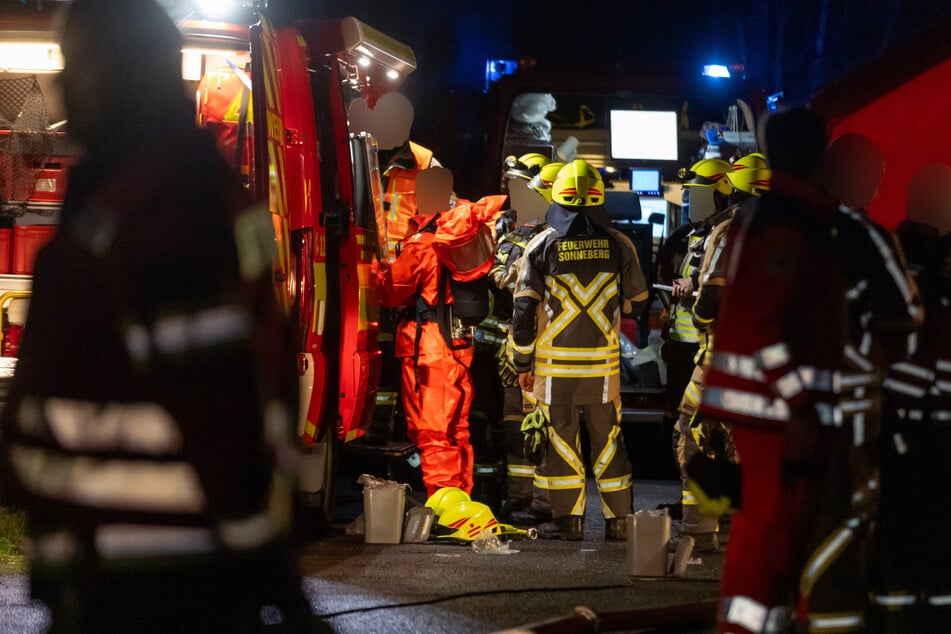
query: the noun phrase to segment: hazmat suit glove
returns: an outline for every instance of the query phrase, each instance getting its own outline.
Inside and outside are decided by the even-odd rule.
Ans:
[[[499,346],[495,356],[498,362],[499,376],[504,387],[519,387],[518,377],[518,373],[511,358],[508,354],[507,345]]]
[[[523,451],[525,458],[537,466],[542,463],[547,448],[549,419],[543,407],[538,406],[523,419],[521,426],[523,437]]]

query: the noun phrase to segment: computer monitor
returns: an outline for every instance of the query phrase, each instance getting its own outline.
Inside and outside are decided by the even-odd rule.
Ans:
[[[661,196],[661,173],[659,169],[637,168],[632,168],[631,173],[631,190],[635,192],[640,196]]]
[[[664,161],[678,161],[678,136],[677,115],[676,111],[610,110],[610,126],[611,156],[616,159]]]

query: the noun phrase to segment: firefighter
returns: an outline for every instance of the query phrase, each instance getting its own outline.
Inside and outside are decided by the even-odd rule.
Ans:
[[[472,383],[469,371],[473,357],[473,333],[455,321],[460,305],[444,265],[434,244],[441,222],[449,217],[452,186],[452,173],[440,167],[421,171],[417,178],[421,213],[414,221],[417,231],[404,241],[399,257],[390,265],[381,262],[378,277],[378,291],[382,306],[402,308],[396,331],[395,354],[401,361],[401,397],[410,439],[419,447],[423,481],[429,495],[444,487],[457,487],[470,494],[473,486],[473,452],[469,436],[469,416],[473,395]],[[483,216],[488,219],[501,208],[505,196],[491,197],[486,206],[492,208]],[[457,200],[452,210],[458,216],[468,212],[475,204]],[[472,328],[484,318],[484,314],[471,324]],[[487,293],[483,298],[488,311]]]
[[[530,239],[545,228],[543,213],[550,204],[550,184],[564,163],[552,163],[544,156],[535,153],[506,159],[503,175],[510,198],[513,223],[526,218],[530,219],[502,236],[498,240],[490,276],[495,286],[500,292],[496,295],[495,310],[504,329],[504,338],[497,351],[499,374],[503,389],[503,435],[506,452],[506,497],[500,515],[505,519],[519,525],[535,525],[552,519],[546,490],[535,485],[536,466],[525,454],[521,424],[526,415],[531,414],[535,407],[535,399],[529,394],[522,393],[512,359],[513,351],[508,333],[512,317],[512,300],[521,256]]]
[[[734,217],[742,207],[749,207],[754,199],[769,189],[770,172],[765,155],[752,153],[736,159],[726,177],[733,191],[729,205],[723,214],[715,214],[709,219],[710,230],[697,276],[699,285],[691,309],[691,317],[698,334],[700,345],[691,379],[686,388],[679,407],[680,415],[674,429],[674,446],[682,483],[682,534],[693,536],[695,552],[716,552],[719,548],[717,517],[707,517],[702,513],[688,480],[686,469],[688,463],[699,451],[712,459],[736,463],[736,456],[729,427],[721,421],[700,415],[697,410],[704,385],[704,377],[714,354],[713,343],[717,315],[726,277],[726,260],[723,256],[727,240],[727,234]]]
[[[800,579],[799,618],[812,631],[857,631],[866,629],[866,608],[870,588],[865,582],[869,577],[872,530],[878,506],[882,397],[881,383],[890,362],[898,360],[904,346],[896,346],[921,324],[922,312],[915,284],[910,278],[902,255],[890,234],[867,217],[864,210],[874,195],[883,174],[884,161],[881,152],[867,137],[848,133],[836,139],[826,151],[823,170],[823,187],[840,202],[834,234],[846,289],[846,338],[841,368],[836,377],[836,417],[834,426],[838,436],[826,451],[823,494],[814,508],[809,544],[810,554]]]
[[[833,413],[832,377],[839,367],[845,344],[845,287],[833,237],[839,211],[836,201],[818,186],[826,141],[823,121],[803,108],[770,115],[765,124],[765,147],[772,171],[770,191],[757,199],[753,210],[744,217],[731,242],[727,284],[720,306],[716,335],[716,351],[707,374],[700,412],[731,424],[742,471],[739,512],[733,518],[721,587],[720,632],[782,631],[790,622],[800,574],[805,564],[812,509],[821,494],[826,453],[838,440]]]
[[[944,632],[951,614],[951,576],[945,563],[951,559],[947,527],[951,521],[948,503],[935,496],[934,488],[951,478],[945,447],[951,443],[951,334],[947,331],[951,310],[951,167],[935,163],[916,171],[908,186],[906,217],[896,231],[924,302],[925,320],[921,330],[908,340],[907,356],[890,366],[884,386],[886,390],[886,413],[883,440],[881,503],[876,532],[875,564],[872,620],[875,631]]]
[[[414,116],[413,106],[405,96],[399,93],[387,93],[378,99],[373,109],[357,119],[364,120],[368,131],[378,140],[381,169],[381,182],[384,194],[383,209],[387,241],[387,257],[391,261],[396,257],[399,243],[415,233],[411,223],[417,212],[416,187],[416,177],[422,170],[441,166],[431,150],[409,139]]]
[[[51,609],[53,631],[104,632],[250,631],[264,605],[278,605],[290,631],[305,631],[310,614],[288,544],[296,446],[293,437],[298,399],[292,326],[275,303],[271,278],[273,232],[268,212],[250,201],[237,175],[221,159],[210,136],[196,129],[181,77],[181,39],[175,26],[154,0],[75,0],[68,8],[62,34],[62,86],[71,137],[86,149],[72,171],[58,231],[36,259],[30,314],[2,421],[3,502],[27,510],[31,548],[31,593]]]
[[[575,160],[561,168],[551,188],[553,202],[546,215],[547,228],[533,238],[526,248],[516,288],[513,318],[514,363],[522,390],[531,391],[550,422],[543,485],[549,492],[553,520],[538,526],[541,537],[583,540],[583,516],[585,509],[585,466],[580,454],[579,409],[583,410],[591,448],[591,464],[599,491],[608,539],[626,538],[626,517],[632,510],[631,468],[620,432],[620,362],[619,331],[621,314],[639,315],[647,305],[648,292],[635,249],[624,235],[612,228],[603,207],[604,189],[599,173],[583,160]]]
[[[700,396],[696,393],[687,394],[700,348],[700,334],[693,322],[691,311],[694,301],[694,293],[700,285],[699,274],[705,248],[712,229],[721,219],[726,218],[733,188],[726,176],[732,168],[726,161],[716,158],[697,161],[689,170],[681,170],[680,175],[685,187],[710,189],[713,197],[713,213],[701,221],[684,223],[671,235],[658,255],[660,281],[670,280],[673,287],[663,334],[664,342],[661,348],[661,357],[667,367],[667,380],[664,387],[667,403],[664,417],[671,429],[674,458],[680,466],[684,457],[684,442],[679,423],[681,405],[685,398],[692,402]],[[694,509],[689,509],[687,521],[688,526],[695,521]],[[690,529],[699,537],[702,527],[695,526]],[[687,492],[686,497],[688,505],[695,503]],[[706,544],[697,543],[698,549],[705,549]],[[705,540],[713,547],[712,537]]]

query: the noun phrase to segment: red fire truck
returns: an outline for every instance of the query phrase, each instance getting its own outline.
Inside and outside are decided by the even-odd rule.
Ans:
[[[197,121],[215,135],[220,150],[242,175],[252,196],[271,211],[277,249],[273,272],[275,293],[286,310],[297,320],[301,406],[299,432],[304,450],[301,485],[305,508],[325,525],[332,516],[332,487],[336,458],[346,444],[360,444],[374,413],[381,368],[378,315],[370,264],[384,245],[376,222],[382,215],[376,142],[367,134],[348,130],[348,103],[361,96],[371,105],[385,92],[396,89],[416,65],[412,49],[354,18],[274,23],[264,13],[242,23],[185,18],[179,24],[183,37],[183,78],[196,97]],[[0,371],[11,377],[16,359],[15,339],[22,325],[30,287],[30,268],[35,250],[54,232],[69,164],[78,151],[69,145],[55,78],[62,64],[50,15],[35,13],[0,22],[0,55],[10,54],[11,64],[0,60],[0,68],[13,71],[0,74],[0,212],[0,298],[3,320],[3,354]],[[390,443],[375,450],[401,456],[411,453],[411,444]]]

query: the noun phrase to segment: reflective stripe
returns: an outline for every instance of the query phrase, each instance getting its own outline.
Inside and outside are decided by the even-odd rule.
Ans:
[[[535,478],[535,467],[525,465],[507,464],[507,475],[510,477],[520,477]]]
[[[946,606],[951,606],[951,594],[947,595],[933,595],[928,597],[928,602],[930,605],[943,607]]]
[[[180,353],[191,348],[208,347],[245,339],[249,336],[252,324],[251,316],[247,310],[231,306],[222,306],[193,313],[173,316],[157,320],[153,326],[153,340],[159,351],[166,354]]]
[[[152,454],[173,453],[180,450],[182,441],[176,422],[165,409],[155,403],[113,403],[103,404],[62,398],[49,398],[44,403],[44,409],[51,432],[58,443],[63,447],[74,451],[87,450],[123,450]]]
[[[937,380],[936,385],[941,391],[947,393],[951,392],[951,381],[941,380]]]
[[[934,380],[935,376],[933,372],[927,368],[907,362],[900,362],[890,365],[891,369],[906,374],[922,379],[929,382]]]
[[[538,345],[536,348],[536,355],[540,357],[545,356],[554,359],[561,359],[582,360],[594,362],[599,361],[612,361],[617,359],[620,355],[620,349],[618,345],[608,346],[596,348],[568,348],[543,345]]]
[[[609,493],[621,491],[632,488],[632,475],[628,474],[617,478],[605,479],[596,478],[596,482],[599,490],[602,493]]]
[[[698,501],[692,492],[687,489],[683,489],[682,494],[682,504],[687,505],[697,505]]]
[[[917,602],[917,596],[912,594],[904,594],[902,595],[891,594],[887,595],[874,595],[873,600],[875,604],[887,607],[905,607],[913,605]]]
[[[11,460],[18,475],[27,487],[48,497],[97,508],[119,508],[133,510],[195,513],[203,510],[205,505],[204,493],[196,472],[192,466],[183,462],[165,463],[125,460],[104,460],[85,457],[64,457],[52,454],[42,449],[14,445],[11,449]]]
[[[277,535],[278,531],[271,517],[264,512],[244,519],[219,522],[218,533],[223,543],[233,548],[243,550],[250,549],[261,545],[271,540]]]
[[[216,548],[215,538],[209,529],[193,527],[151,526],[119,524],[121,525],[106,525],[98,527],[95,534],[95,548],[99,554],[108,557],[187,554],[213,552]]]
[[[770,399],[763,395],[734,389],[714,387],[707,387],[704,392],[703,402],[712,407],[740,415],[768,419],[778,421],[788,421],[790,417],[789,407],[786,402],[779,399]]]
[[[904,394],[917,398],[923,397],[926,393],[926,389],[889,377],[885,379],[882,384],[885,389]]]
[[[536,484],[541,488],[551,490],[567,490],[571,489],[584,488],[586,480],[582,477],[572,476],[536,476]]]
[[[939,371],[946,372],[951,372],[951,361],[946,360],[942,359],[936,360],[936,367]]]
[[[951,421],[951,410],[936,410],[931,412],[931,419],[936,421],[943,422]]]
[[[786,343],[782,342],[765,347],[752,356],[757,359],[759,366],[767,370],[771,370],[786,364],[790,362],[791,357]]]
[[[758,633],[763,631],[769,615],[769,608],[765,605],[748,597],[742,596],[735,596],[727,599],[727,604],[724,611],[724,620],[728,623],[739,625],[752,632]]]
[[[799,376],[797,371],[793,370],[775,381],[775,386],[780,395],[786,400],[790,400],[799,395],[804,389],[803,383]]]
[[[753,357],[745,356],[727,352],[715,351],[712,356],[711,367],[727,374],[748,380],[760,382],[765,382],[766,378],[758,366],[758,362]]]
[[[548,363],[536,361],[534,369],[535,373],[542,376],[555,377],[602,377],[614,375],[619,371],[620,367],[619,363],[604,364],[590,367],[580,367],[576,365],[569,365],[561,366]]]
[[[613,425],[603,448],[592,466],[592,470],[596,478],[600,478],[614,459],[617,454],[618,444],[617,438],[621,428],[617,425]]]
[[[844,613],[840,614],[823,616],[809,616],[809,632],[822,632],[826,631],[837,632],[842,632],[860,629],[864,627],[864,620],[862,615],[857,613]]]
[[[853,346],[847,345],[844,350],[845,356],[849,360],[860,369],[864,371],[869,372],[873,370],[874,366],[869,360],[858,352]]]
[[[838,558],[853,539],[854,534],[852,528],[842,527],[829,536],[816,550],[811,556],[803,570],[800,580],[800,594],[806,597],[810,596],[812,589],[834,560]]]

